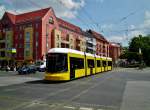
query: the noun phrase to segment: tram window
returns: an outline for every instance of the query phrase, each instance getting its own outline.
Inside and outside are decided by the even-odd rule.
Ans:
[[[101,60],[97,60],[97,67],[100,67],[101,66],[100,61]]]
[[[93,69],[94,65],[94,60],[89,59],[87,60],[88,64],[88,67],[91,68],[92,67]]]
[[[68,65],[67,58],[67,54],[57,53],[51,53],[47,55],[46,64],[46,71],[48,72],[55,73],[59,72],[58,73],[64,72],[68,70],[68,66],[66,65]]]
[[[102,61],[103,66],[105,67],[106,65],[106,61]]]
[[[79,69],[83,69],[84,67],[84,59],[80,58],[76,58],[70,57],[70,64],[71,68]]]
[[[108,61],[108,66],[112,66],[112,61]]]

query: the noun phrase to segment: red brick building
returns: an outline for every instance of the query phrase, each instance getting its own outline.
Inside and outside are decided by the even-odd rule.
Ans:
[[[12,59],[12,54],[11,49],[16,49],[16,53],[13,56],[17,62],[43,60],[47,52],[50,48],[58,47],[60,48],[62,47],[76,49],[81,51],[85,51],[85,40],[83,36],[81,28],[56,17],[54,12],[52,8],[45,8],[47,9],[43,9],[26,13],[17,15],[7,12],[5,12],[5,13],[0,21],[0,62],[4,60],[8,61]]]
[[[51,48],[51,34],[53,30],[58,28],[58,25],[56,21],[56,17],[52,8],[47,8],[41,10],[25,13],[23,14],[15,15],[8,12],[5,13],[0,21],[1,26],[1,39],[0,43],[3,39],[5,46],[1,48],[1,49],[0,53],[4,54],[1,59],[5,59],[9,60],[12,56],[11,57],[11,53],[8,52],[9,49],[14,48],[16,49],[15,60],[19,61],[23,61],[27,60],[28,61],[32,61],[36,60],[43,59],[47,50]]]
[[[121,54],[121,45],[117,43],[111,42],[110,43],[109,49],[110,51],[110,56],[112,59],[114,63],[118,60]]]

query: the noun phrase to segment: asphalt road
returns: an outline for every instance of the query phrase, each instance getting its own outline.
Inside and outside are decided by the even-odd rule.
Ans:
[[[149,110],[150,96],[149,98],[150,88],[150,67],[143,70],[119,68],[109,72],[102,73],[95,75],[67,82],[46,82],[42,80],[44,73],[39,73],[28,75],[21,75],[23,76],[18,75],[14,72],[0,72],[0,110],[143,110]]]

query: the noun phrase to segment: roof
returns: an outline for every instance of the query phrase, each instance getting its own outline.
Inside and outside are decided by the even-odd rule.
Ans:
[[[121,47],[121,44],[120,43],[110,42],[110,46],[117,47]]]
[[[112,58],[108,57],[107,56],[107,60],[112,60]]]
[[[9,12],[4,13],[7,15],[13,24],[15,24],[15,22],[16,16],[13,14]]]
[[[45,15],[51,8],[50,7],[48,8],[42,9],[34,11],[21,14],[17,15],[16,16],[16,23],[18,23],[26,21],[38,19],[42,19]]]
[[[53,48],[49,50],[48,53],[72,53],[76,54],[85,55],[85,53],[80,51],[67,48]],[[91,56],[93,57],[95,56],[89,53],[86,53],[87,56]]]
[[[86,56],[92,56],[93,57],[105,59],[112,60],[112,58],[108,57],[99,56],[94,54],[86,53],[80,51],[72,49],[66,48],[53,48],[49,50],[48,53],[72,53],[76,54],[85,55],[86,54]]]
[[[57,19],[59,26],[63,27],[72,31],[78,32],[78,33],[82,34],[82,29],[79,27],[66,21],[62,19],[57,17]]]
[[[92,30],[88,30],[87,32],[88,32],[94,36],[95,38],[103,41],[108,42],[104,37],[103,35],[99,33]]]
[[[45,16],[45,14],[52,8],[44,8],[46,9],[42,9],[34,11],[21,14],[15,15],[17,14],[13,14],[9,12],[6,12],[5,15],[7,15],[13,24],[17,23],[21,23],[27,21],[29,21],[37,19],[43,19],[41,18]]]

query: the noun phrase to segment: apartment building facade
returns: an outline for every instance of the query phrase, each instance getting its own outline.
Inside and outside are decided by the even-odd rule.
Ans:
[[[96,39],[92,34],[87,31],[85,32],[83,32],[86,40],[86,51],[87,53],[96,54]]]
[[[82,32],[81,28],[72,24],[61,19],[56,17],[54,12],[52,8],[46,8],[39,10],[30,12],[17,15],[7,12],[5,12],[5,13],[0,21],[0,65],[8,65],[11,61],[13,57],[17,63],[28,62],[34,62],[38,60],[44,60],[46,55],[46,54],[50,48],[56,48],[54,47],[61,48],[69,48],[76,49],[81,51],[85,51],[86,47],[86,40]]]
[[[92,30],[88,30],[87,32],[93,35],[93,36],[96,40],[96,54],[100,56],[109,57],[109,43],[104,37],[104,36],[99,33],[96,32]]]
[[[72,24],[59,18],[57,18],[57,20],[59,28],[58,30],[54,30],[53,35],[52,41],[53,39],[52,45],[53,45],[52,47],[64,48],[68,48],[75,49],[81,51],[83,51],[84,52],[86,48],[86,40],[81,29],[80,27],[79,29],[79,27]]]

